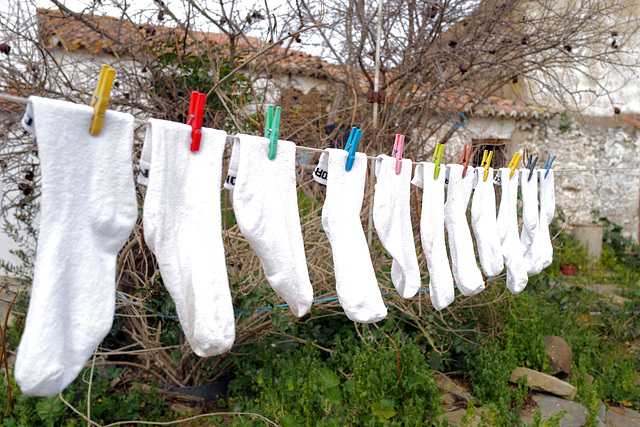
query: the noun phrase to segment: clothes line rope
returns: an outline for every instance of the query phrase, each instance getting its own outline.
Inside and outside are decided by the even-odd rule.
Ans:
[[[244,314],[249,313],[255,311],[260,311],[274,309],[273,306],[265,306],[261,307],[246,309],[238,309],[234,310],[234,314]],[[161,318],[166,319],[171,319],[175,320],[180,318],[176,315],[166,315],[158,312],[151,309],[147,308],[147,311]],[[338,297],[332,297],[330,298],[318,299],[312,301],[312,304],[323,302],[327,302],[334,301],[338,300]],[[289,304],[283,303],[285,304],[278,304],[275,308],[280,308],[289,307]],[[388,292],[386,293],[381,293],[382,296],[387,296],[393,294],[399,294],[396,292]],[[129,302],[133,302],[121,295],[116,296],[120,299]],[[429,292],[429,288],[426,289],[418,290],[417,293]],[[493,278],[489,277],[485,280],[488,282]],[[454,286],[454,290],[458,288],[457,286]]]
[[[601,168],[559,169],[553,169],[555,173],[568,172],[590,172],[603,171],[626,170],[640,170],[640,166],[633,167],[623,167]],[[7,101],[25,105],[30,102],[28,98],[20,97],[0,92],[0,99]],[[302,150],[321,153],[326,152],[326,149],[312,147],[296,146],[296,150]],[[238,137],[234,135],[229,135],[227,138],[227,143],[232,143],[237,141]],[[146,120],[135,118],[134,117],[135,123],[145,125],[150,123]],[[376,160],[377,156],[367,156],[368,159],[372,160]],[[422,163],[423,162],[411,162],[415,165]]]

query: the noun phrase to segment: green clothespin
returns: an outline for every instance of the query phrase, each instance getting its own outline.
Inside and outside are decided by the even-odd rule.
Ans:
[[[268,157],[271,160],[275,159],[276,154],[277,150],[277,143],[279,135],[279,126],[281,111],[281,107],[275,108],[275,116],[274,113],[274,106],[269,106],[268,111],[267,120],[265,130],[265,138],[268,138],[270,141]]]
[[[444,144],[437,143],[436,146],[432,160],[432,163],[435,163],[434,178],[435,179],[437,179],[439,175],[441,162],[442,160],[444,149]]]

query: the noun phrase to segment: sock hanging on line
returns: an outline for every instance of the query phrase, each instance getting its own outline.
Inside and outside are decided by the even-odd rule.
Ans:
[[[474,295],[484,290],[485,286],[481,272],[477,265],[475,255],[473,243],[466,216],[467,207],[474,183],[475,172],[473,167],[468,167],[466,175],[462,177],[464,166],[459,164],[447,165],[449,170],[447,198],[444,208],[444,221],[448,234],[449,248],[451,256],[451,268],[455,282],[463,295],[468,296]]]
[[[191,127],[183,124],[150,118],[141,156],[139,181],[142,185],[148,180],[143,212],[143,223],[146,242],[156,256],[164,284],[175,303],[180,323],[186,338],[194,352],[202,358],[223,353],[232,347],[235,337],[235,321],[226,267],[226,260],[222,236],[221,201],[222,161],[226,140],[226,132],[202,127],[202,138],[199,152],[190,152]]]
[[[402,169],[400,174],[395,173],[396,159],[385,155],[380,155],[376,161],[375,172],[377,178],[375,188],[373,207],[373,221],[378,235],[383,246],[393,258],[391,269],[391,278],[396,289],[403,298],[412,298],[420,288],[421,280],[414,240],[410,209],[410,187],[412,167],[412,162],[408,159],[402,159]]]
[[[551,265],[553,258],[553,247],[549,231],[549,225],[553,219],[555,212],[555,199],[554,176],[554,170],[549,170],[546,179],[544,176],[547,171],[543,169],[539,170],[540,184],[540,224],[539,228],[540,236],[540,241],[538,261],[538,266],[541,270]]]
[[[268,138],[246,135],[239,135],[239,141],[234,143],[231,162],[233,167],[237,166],[237,175],[234,186],[229,181],[225,185],[226,189],[233,187],[232,196],[234,211],[239,228],[260,259],[267,280],[274,291],[286,301],[294,315],[300,317],[309,312],[313,297],[313,291],[308,272],[297,201],[295,166],[296,145],[291,141],[278,141],[276,158],[272,160],[268,159],[269,143]]]
[[[504,259],[498,233],[498,227],[496,219],[496,207],[495,190],[493,180],[493,169],[489,167],[489,174],[486,181],[483,180],[484,176],[484,168],[476,168],[477,176],[477,183],[473,195],[471,210],[471,217],[472,227],[476,241],[481,266],[485,276],[492,277],[500,274],[504,267]]]
[[[25,328],[18,348],[14,374],[17,383],[25,395],[52,396],[66,388],[76,377],[101,341],[111,329],[115,312],[116,264],[117,254],[127,240],[136,221],[138,211],[133,177],[132,156],[134,121],[132,115],[107,110],[101,132],[96,136],[89,135],[94,109],[88,106],[31,96],[27,114],[33,119],[41,166],[41,217],[33,282]]]
[[[535,257],[535,254],[540,253],[537,247],[540,241],[537,235],[539,228],[538,193],[538,172],[534,171],[530,180],[528,179],[530,171],[527,169],[521,169],[521,176],[522,212],[523,225],[520,237],[521,248],[525,265],[529,276],[538,274]]]
[[[444,196],[445,169],[441,170],[438,179],[434,178],[435,163],[426,162],[417,165],[412,183],[417,186],[423,188],[422,205],[420,224],[422,245],[427,261],[427,265],[430,277],[429,290],[432,303],[437,310],[441,310],[451,304],[454,299],[454,289],[453,280],[446,249],[444,231]]]
[[[345,168],[348,152],[340,149],[329,149],[326,197],[322,212],[322,224],[331,245],[336,281],[336,288],[340,304],[350,320],[363,323],[374,323],[386,317],[387,311],[379,289],[360,217],[362,207],[367,169],[367,156],[363,153],[356,153],[352,169],[346,172]]]
[[[515,294],[522,292],[527,284],[528,277],[520,244],[517,216],[517,199],[519,171],[516,170],[512,178],[510,179],[511,169],[507,168],[501,168],[499,172],[502,191],[500,206],[497,220],[498,228],[504,260],[507,271],[507,286],[510,291]]]

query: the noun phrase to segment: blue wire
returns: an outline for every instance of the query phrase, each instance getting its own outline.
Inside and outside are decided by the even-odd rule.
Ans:
[[[254,311],[260,311],[264,310],[273,309],[273,306],[267,306],[263,307],[254,308],[246,309],[240,309],[234,310],[234,313],[246,313]],[[161,318],[168,319],[178,319],[178,316],[167,316],[150,309],[146,310],[150,312]],[[334,301],[338,299],[338,297],[332,297],[323,299],[313,300],[311,304],[322,302]],[[276,306],[277,308],[288,307],[289,305],[285,303]],[[393,292],[391,293],[383,293],[380,295],[385,296],[393,294],[397,294],[397,292]],[[116,296],[121,299],[129,302],[129,300],[121,295]],[[429,289],[422,290],[418,290],[418,293],[425,292],[429,292]],[[491,280],[493,276],[491,276],[486,279],[487,282]],[[457,286],[454,286],[454,290],[458,288]]]

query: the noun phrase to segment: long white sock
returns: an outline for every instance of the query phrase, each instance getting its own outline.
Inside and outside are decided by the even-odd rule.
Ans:
[[[499,211],[497,219],[499,233],[505,265],[507,269],[507,286],[510,291],[515,294],[522,292],[527,284],[528,277],[520,244],[517,217],[517,200],[519,171],[515,171],[514,176],[510,178],[511,170],[508,168],[501,168],[499,172],[500,174],[502,189],[502,193]]]
[[[191,127],[183,124],[161,120],[150,119],[141,157],[139,182],[144,184],[144,178],[148,177],[148,186],[144,202],[143,221],[145,240],[157,259],[164,284],[175,303],[179,319],[186,338],[194,352],[202,358],[223,353],[232,347],[235,337],[235,321],[226,267],[226,262],[222,236],[221,201],[222,160],[226,141],[226,132],[203,127],[200,151],[190,152]]]
[[[432,303],[437,310],[442,310],[454,301],[454,289],[453,280],[446,249],[444,231],[444,196],[445,171],[443,166],[438,179],[434,179],[435,163],[426,162],[417,166],[412,183],[417,186],[423,188],[422,208],[420,221],[422,246],[427,260],[427,265],[430,277],[429,289]]]
[[[489,167],[489,174],[486,181],[483,180],[484,176],[484,168],[477,168],[477,182],[472,201],[471,212],[472,226],[477,245],[481,266],[485,275],[489,277],[498,275],[504,269],[504,263],[496,218],[496,209],[495,190],[493,182],[493,169]]]
[[[544,177],[546,170],[539,170],[540,182],[540,225],[539,229],[540,235],[540,257],[541,270],[547,267],[552,263],[553,257],[553,247],[549,231],[549,225],[553,219],[555,212],[555,199],[554,176],[554,170],[549,170],[547,177]]]
[[[322,212],[322,223],[332,248],[337,294],[341,305],[350,320],[363,323],[374,323],[386,317],[387,309],[381,296],[360,218],[360,212],[362,207],[367,169],[367,159],[365,153],[356,153],[352,169],[346,172],[345,168],[348,152],[344,150],[328,149],[329,156],[326,197]]]
[[[534,171],[530,180],[528,178],[530,173],[528,169],[521,169],[521,176],[522,212],[523,225],[520,240],[525,266],[529,276],[538,274],[535,255],[539,252],[536,247],[539,243],[537,236],[539,225],[538,196],[538,172]]]
[[[247,135],[239,135],[239,141],[234,144],[232,157],[237,156],[237,175],[232,195],[234,211],[239,228],[260,259],[267,280],[274,291],[286,301],[294,315],[300,317],[309,312],[313,297],[313,291],[309,277],[301,228],[297,200],[295,165],[296,145],[291,141],[278,141],[276,158],[272,160],[268,159],[269,139]]]
[[[474,167],[469,167],[464,178],[462,177],[464,166],[459,164],[452,164],[447,166],[449,170],[447,200],[444,206],[444,221],[448,234],[449,248],[451,256],[451,268],[455,282],[463,295],[467,296],[474,295],[484,290],[485,286],[482,274],[476,263],[474,248],[466,216],[467,207],[473,187],[475,175]]]
[[[376,164],[375,172],[377,179],[375,186],[373,209],[373,221],[378,235],[383,246],[393,258],[391,269],[391,278],[396,289],[403,298],[411,298],[417,293],[421,284],[420,274],[414,241],[410,209],[410,192],[412,165],[411,159],[402,159],[402,169],[400,174],[395,173],[396,159],[385,155],[379,155]]]
[[[89,136],[94,108],[61,101],[30,97],[41,168],[41,216],[34,276],[25,329],[18,348],[14,377],[25,395],[52,396],[63,390],[74,380],[112,325],[115,310],[116,260],[118,252],[128,238],[137,218],[137,205],[133,176],[132,155],[134,120],[131,115],[107,110],[99,136]]]

